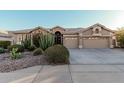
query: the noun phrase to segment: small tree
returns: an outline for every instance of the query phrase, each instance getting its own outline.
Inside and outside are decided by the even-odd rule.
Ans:
[[[119,43],[119,46],[124,48],[124,27],[121,28],[120,27],[116,33],[117,42]]]

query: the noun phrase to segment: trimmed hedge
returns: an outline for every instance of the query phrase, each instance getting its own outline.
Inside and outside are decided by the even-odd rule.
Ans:
[[[52,46],[46,49],[44,54],[48,57],[49,62],[53,64],[68,64],[69,62],[69,52],[67,48],[62,45],[56,45]]]
[[[12,51],[13,48],[18,48],[18,51],[16,52],[24,52],[24,46],[17,44],[13,45],[12,45],[7,48],[9,49],[7,50]]]
[[[9,45],[10,46],[11,45],[11,41],[0,41],[0,47],[5,48],[3,49],[7,49]]]
[[[40,48],[38,48],[34,50],[33,53],[34,56],[41,55],[43,54],[43,50]]]

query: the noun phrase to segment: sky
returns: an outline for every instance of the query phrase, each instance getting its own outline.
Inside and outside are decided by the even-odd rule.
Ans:
[[[0,10],[0,29],[9,30],[15,30],[24,29],[33,28],[39,26],[47,28],[51,28],[55,26],[58,26],[70,28],[80,27],[84,28],[92,25],[96,23],[98,23],[102,24],[111,29],[116,29],[122,27],[124,27],[124,11],[114,11],[105,10],[107,11],[99,10],[64,10]]]

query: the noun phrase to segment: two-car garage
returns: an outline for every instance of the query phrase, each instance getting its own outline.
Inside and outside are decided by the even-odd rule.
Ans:
[[[82,41],[81,43],[82,45],[82,48],[109,48],[110,46],[109,42],[109,38],[107,37],[89,37],[87,38],[82,38],[81,42]],[[68,48],[79,48],[80,43],[79,45],[80,41],[78,37],[69,38],[68,36],[68,38],[64,38],[63,41],[64,46],[66,46]]]

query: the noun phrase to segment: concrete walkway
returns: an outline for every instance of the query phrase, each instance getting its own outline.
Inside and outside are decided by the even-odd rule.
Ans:
[[[41,66],[37,66],[24,69],[11,72],[7,73],[0,73],[0,82],[3,83],[124,83],[124,65],[64,65],[58,66],[45,65]]]

